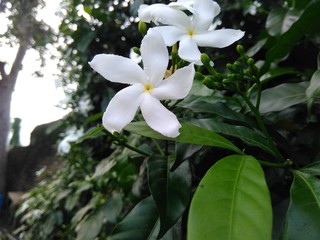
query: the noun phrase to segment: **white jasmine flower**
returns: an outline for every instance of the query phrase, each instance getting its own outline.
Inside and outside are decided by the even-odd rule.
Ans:
[[[160,23],[168,26],[158,26],[154,28],[161,33],[167,46],[171,46],[179,41],[178,55],[183,59],[190,62],[194,62],[197,64],[201,64],[201,53],[198,47],[209,47],[222,48],[230,45],[244,36],[244,32],[240,30],[228,29],[212,29],[212,23],[214,19],[220,12],[220,6],[215,2],[211,0],[194,0],[193,4],[191,0],[182,0],[184,1],[179,1],[174,5],[157,4],[149,5],[141,5],[138,12],[141,21],[150,23],[152,21],[157,25]],[[194,14],[190,17],[184,12],[178,9],[183,9],[183,8],[187,9]]]
[[[173,75],[163,80],[167,67],[169,59],[169,54],[163,39],[159,33],[151,29],[142,41],[140,50],[144,68],[142,69],[137,63],[130,59],[120,56],[109,54],[102,54],[96,55],[90,63],[90,66],[105,78],[113,82],[128,84],[130,85],[117,93],[110,102],[103,116],[103,124],[106,129],[112,133],[119,132],[128,124],[132,121],[138,108],[140,107],[142,115],[149,126],[156,131],[168,137],[177,137],[181,126],[175,115],[167,109],[161,104],[160,100],[175,100],[184,98],[189,92],[191,88],[195,72],[193,64],[177,70]]]

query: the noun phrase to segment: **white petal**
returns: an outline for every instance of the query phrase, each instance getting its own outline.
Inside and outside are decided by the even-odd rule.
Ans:
[[[152,96],[153,96],[161,100],[171,99],[172,100],[181,99],[187,96],[187,95],[191,89],[195,73],[194,66],[195,65],[191,64],[189,66],[179,69],[172,75],[168,78],[162,81],[160,85],[156,88],[151,91]]]
[[[172,8],[167,5],[163,4],[154,4],[150,5],[141,5],[139,8],[138,12],[140,20],[144,22],[148,22],[148,23],[152,21],[156,24],[162,23],[162,24],[175,26],[183,29],[187,29],[190,28],[191,24],[191,20],[189,18],[184,12],[177,9]]]
[[[196,43],[191,37],[187,36],[185,36],[180,42],[179,44],[178,55],[183,59],[189,62],[193,62],[198,63],[200,60],[201,56],[201,52],[200,52]]]
[[[159,100],[146,93],[142,101],[140,106],[142,114],[146,122],[151,128],[165,136],[173,138],[178,136],[179,134],[179,129],[181,126],[175,115],[167,109],[161,104]]]
[[[174,26],[160,26],[158,27],[154,27],[153,29],[159,32],[162,36],[167,46],[171,46],[182,39],[183,35],[187,34],[185,30],[182,30]]]
[[[220,6],[215,2],[211,0],[196,0],[194,4],[194,17],[192,21],[194,28],[198,30],[208,30],[212,23],[214,18],[220,13]]]
[[[168,5],[171,7],[181,10],[189,10],[191,12],[195,11],[194,10],[193,6],[195,1],[196,0],[179,0],[176,2],[170,2]]]
[[[89,64],[92,68],[105,78],[112,82],[122,83],[129,84],[140,83],[144,83],[146,79],[145,73],[138,64],[131,60],[131,59],[116,55],[110,54],[97,54]]]
[[[220,30],[215,30],[209,31],[205,33],[200,34],[196,34],[193,38],[199,46],[204,47],[208,47],[223,48],[228,46],[232,44],[236,41],[240,39],[244,36],[244,32],[240,30],[228,29],[218,29]]]
[[[122,129],[124,127],[132,121],[139,106],[141,102],[143,95],[143,86],[140,84],[136,84],[125,88],[118,92],[111,100],[103,116],[103,125],[110,133],[116,132],[120,132]]]
[[[169,60],[169,56],[167,48],[163,39],[160,33],[156,31],[151,28],[143,39],[142,41],[140,50],[144,68],[145,74],[149,77],[149,81],[154,84],[155,84],[162,80],[166,72]]]

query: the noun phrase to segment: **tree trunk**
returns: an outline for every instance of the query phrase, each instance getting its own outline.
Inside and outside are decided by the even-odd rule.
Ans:
[[[27,45],[21,44],[19,48],[9,74],[6,74],[4,67],[4,63],[0,61],[0,72],[1,76],[0,85],[0,194],[4,195],[6,191],[6,174],[8,137],[10,129],[10,115],[11,99],[19,72],[22,66],[22,62],[27,50]]]

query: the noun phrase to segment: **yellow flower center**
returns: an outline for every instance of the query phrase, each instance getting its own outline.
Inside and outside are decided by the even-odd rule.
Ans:
[[[188,35],[193,36],[195,33],[194,29],[189,29],[187,33]]]
[[[153,89],[152,88],[151,84],[147,83],[149,84],[145,84],[144,87],[144,91],[149,92]]]

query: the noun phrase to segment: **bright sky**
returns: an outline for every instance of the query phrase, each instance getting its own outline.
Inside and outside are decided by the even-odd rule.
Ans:
[[[57,88],[55,83],[58,77],[54,75],[58,73],[57,64],[57,60],[47,60],[47,64],[44,68],[40,68],[40,64],[37,60],[38,52],[29,49],[23,61],[23,68],[19,73],[15,89],[12,100],[11,109],[11,117],[13,118],[18,117],[22,119],[21,128],[21,141],[22,145],[28,145],[30,141],[30,132],[38,125],[56,120],[62,118],[67,112],[55,106],[64,98],[63,90],[59,87]],[[42,19],[56,29],[60,19],[54,14],[58,8],[60,1],[46,1],[48,6],[37,16]],[[11,64],[18,48],[10,48],[4,46],[0,48],[0,60]],[[7,22],[4,16],[0,16],[0,33],[4,33]],[[45,75],[39,78],[33,76],[34,71],[39,70]],[[51,49],[48,55],[48,59],[51,54],[55,54],[55,49]]]

